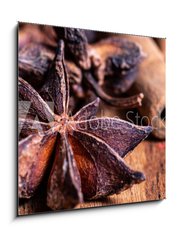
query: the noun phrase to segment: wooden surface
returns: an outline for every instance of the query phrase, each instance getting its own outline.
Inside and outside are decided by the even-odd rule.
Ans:
[[[84,208],[95,207],[128,203],[138,202],[143,201],[160,200],[165,198],[165,141],[155,141],[149,140],[151,141],[146,141],[142,142],[139,146],[137,146],[135,150],[125,158],[125,160],[129,166],[136,170],[143,171],[147,179],[143,183],[135,185],[131,188],[117,195],[110,196],[104,200],[100,201],[91,201],[80,204],[75,208]],[[18,211],[18,215],[24,215],[31,214],[39,212],[50,211],[45,204],[45,197],[41,190],[33,199],[28,200],[21,202]]]

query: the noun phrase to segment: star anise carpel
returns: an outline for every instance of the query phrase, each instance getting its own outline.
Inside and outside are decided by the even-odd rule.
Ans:
[[[31,117],[20,117],[19,124],[23,137],[19,143],[19,179],[18,186],[20,198],[30,198],[35,194],[51,161],[52,165],[46,189],[47,193],[47,206],[54,210],[59,209],[71,208],[85,199],[96,199],[105,197],[111,194],[118,193],[146,179],[143,173],[133,170],[122,159],[144,139],[148,136],[151,131],[151,127],[147,127],[137,126],[125,121],[116,118],[96,117],[99,104],[98,98],[82,108],[74,115],[70,117],[69,110],[69,80],[64,58],[64,42],[60,39],[54,60],[51,65],[44,84],[38,92],[27,82],[23,79],[19,77],[19,93],[23,101],[30,101],[31,106],[38,119]],[[48,105],[48,100],[54,104],[54,112]]]

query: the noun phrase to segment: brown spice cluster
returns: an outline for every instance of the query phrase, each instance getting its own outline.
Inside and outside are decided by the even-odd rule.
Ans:
[[[144,174],[131,169],[125,164],[123,158],[143,140],[147,137],[152,130],[150,126],[138,126],[117,118],[97,117],[100,99],[110,106],[114,106],[119,109],[140,107],[142,103],[143,93],[137,91],[135,96],[127,97],[119,96],[130,89],[139,73],[139,66],[144,57],[139,45],[133,41],[116,37],[112,37],[93,43],[88,43],[85,31],[78,29],[50,27],[26,24],[20,24],[19,41],[19,103],[23,110],[19,115],[19,127],[20,131],[19,142],[19,198],[31,198],[36,194],[47,170],[49,171],[48,182],[46,188],[46,200],[47,206],[54,210],[71,208],[86,199],[96,199],[106,197],[111,194],[118,193],[132,186],[145,180]],[[22,106],[22,102],[30,102],[30,107],[27,109]],[[54,104],[52,109],[50,103]],[[34,31],[29,30],[34,27]]]

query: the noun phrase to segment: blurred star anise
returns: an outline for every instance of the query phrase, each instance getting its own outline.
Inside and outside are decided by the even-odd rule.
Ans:
[[[80,29],[59,27],[47,28],[50,34],[46,36],[45,26],[38,29],[37,27],[30,25],[31,31],[29,31],[27,27],[23,27],[21,31],[19,44],[20,48],[19,55],[19,76],[26,80],[29,83],[37,90],[44,84],[49,67],[54,57],[57,43],[58,41],[63,39],[65,43],[65,62],[69,77],[70,87],[70,107],[75,111],[76,105],[84,102],[87,103],[94,100],[95,96],[97,96],[104,101],[108,105],[123,109],[134,108],[142,105],[143,93],[138,93],[131,97],[122,97],[121,94],[126,93],[135,81],[139,65],[143,58],[143,54],[140,47],[136,44],[125,39],[121,39],[116,37],[110,37],[94,43],[89,43],[86,35],[86,31]]]
[[[50,161],[53,161],[47,187],[47,204],[52,210],[67,208],[71,208],[85,199],[95,199],[105,197],[111,194],[118,193],[130,187],[134,184],[142,182],[145,178],[143,173],[130,169],[124,162],[123,157],[137,146],[142,140],[146,138],[151,131],[151,127],[143,127],[134,125],[120,119],[103,117],[97,119],[96,115],[99,103],[99,98],[79,110],[74,116],[69,116],[69,112],[68,108],[69,102],[69,82],[64,61],[64,45],[63,41],[59,41],[57,53],[48,75],[46,83],[41,90],[39,94],[31,85],[21,78],[19,78],[19,94],[22,100],[31,101],[31,107],[38,117],[38,121],[31,116],[23,117],[19,118],[19,124],[21,128],[21,133],[26,137],[19,141],[19,179],[18,186],[20,198],[29,198],[34,195],[42,180]],[[52,101],[54,104],[54,113],[51,109],[45,101]],[[54,159],[50,158],[54,155]]]

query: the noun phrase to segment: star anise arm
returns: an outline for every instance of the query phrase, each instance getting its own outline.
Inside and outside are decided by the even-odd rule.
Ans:
[[[95,92],[96,96],[100,97],[103,101],[112,106],[114,106],[118,108],[124,109],[133,108],[140,106],[141,106],[143,97],[144,97],[143,93],[140,93],[136,95],[129,97],[125,98],[117,97],[119,98],[112,97],[104,92],[100,85],[94,80],[94,79],[91,73],[87,72],[85,72],[84,75],[85,79],[93,91]]]
[[[84,199],[88,199],[95,195],[96,191],[97,171],[96,166],[94,161],[89,153],[79,141],[70,133],[69,133],[68,137],[70,145],[74,154],[77,165],[78,170],[80,174],[81,179],[82,191],[84,198]]]
[[[65,208],[72,208],[78,203],[83,201],[83,197],[81,189],[81,181],[80,176],[74,157],[72,150],[65,135],[60,134],[60,137],[58,137],[56,146],[55,157],[53,165],[48,182],[47,193],[47,206],[54,210],[57,210]]]
[[[67,74],[66,68],[64,62],[64,43],[61,39],[58,44],[58,49],[57,47],[56,55],[53,61],[51,68],[49,69],[49,73],[47,77],[46,82],[40,91],[40,95],[42,96],[44,100],[51,101],[54,103],[54,112],[59,115],[68,113],[69,97],[69,80]]]
[[[140,172],[132,170],[124,163],[124,161],[109,145],[99,138],[92,135],[84,132],[75,130],[70,133],[73,139],[71,142],[72,148],[74,152],[74,157],[76,153],[76,161],[79,167],[80,174],[83,175],[83,168],[85,171],[85,177],[82,178],[82,191],[87,195],[83,194],[85,198],[94,199],[105,197],[111,194],[118,193],[130,187],[134,184],[139,183],[145,180],[144,174]],[[78,142],[85,150],[88,154],[87,161],[83,153],[82,155],[83,151],[76,152]],[[88,163],[90,158],[90,164]],[[85,166],[87,162],[87,167]]]
[[[19,118],[18,122],[19,132],[19,133],[24,137],[28,136],[32,134],[41,133],[41,134],[48,130],[49,130],[50,126],[49,124],[41,122],[36,120],[30,119]]]
[[[69,141],[72,147],[80,174],[82,183],[82,191],[86,199],[104,197],[108,195],[122,191],[136,183],[141,183],[144,179],[144,175],[140,172],[131,170],[124,162],[123,157],[132,150],[144,139],[148,136],[152,129],[150,126],[144,127],[138,126],[122,120],[114,118],[96,118],[82,121],[82,116],[89,117],[94,116],[97,111],[98,103],[95,101],[82,108],[76,115],[76,121],[74,121],[69,132]]]
[[[23,98],[23,100],[28,101],[31,103],[32,107],[35,111],[36,113],[43,121],[48,122],[52,121],[54,115],[52,111],[47,104],[41,97],[38,93],[31,85],[21,78],[19,76],[18,83],[18,89],[19,93]]]
[[[123,120],[115,118],[107,118],[102,117],[104,118],[97,118],[84,121],[79,121],[75,126],[77,130],[83,131],[92,135],[93,136],[101,139],[105,142],[119,154],[119,156],[123,157],[132,150],[151,133],[152,129],[152,127],[148,126],[139,126],[135,125]]]
[[[86,120],[96,116],[98,110],[99,102],[100,102],[99,98],[95,98],[97,99],[92,102],[81,108],[73,117],[74,121],[77,121]]]
[[[29,198],[34,195],[34,194],[40,183],[43,177],[45,171],[47,167],[53,150],[56,138],[57,133],[49,132],[44,135],[39,135],[37,134],[31,135],[24,139],[19,142],[18,152],[19,156],[18,161],[18,174],[19,178],[18,183],[18,193],[20,198]]]

